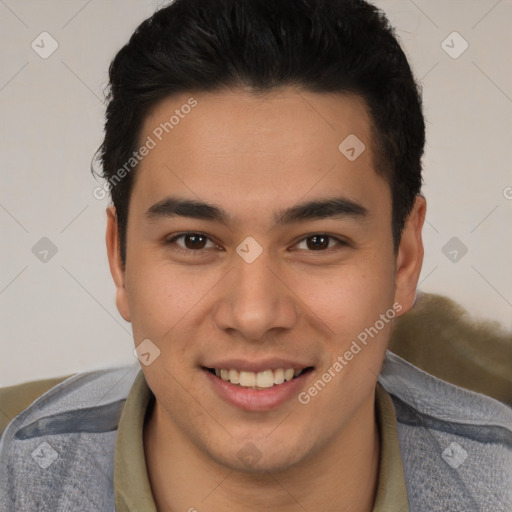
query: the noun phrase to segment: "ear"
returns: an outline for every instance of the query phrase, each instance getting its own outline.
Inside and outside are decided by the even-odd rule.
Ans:
[[[424,251],[422,239],[422,229],[425,218],[426,210],[426,199],[422,196],[418,195],[412,210],[407,219],[402,235],[396,258],[395,291],[395,302],[399,303],[402,307],[400,315],[408,311],[414,303],[416,294],[416,289],[423,262]]]
[[[106,242],[110,271],[116,287],[116,305],[118,310],[121,315],[127,322],[131,321],[130,309],[125,284],[125,269],[122,263],[120,248],[120,242],[118,232],[117,214],[114,205],[109,205],[106,210],[107,216]]]

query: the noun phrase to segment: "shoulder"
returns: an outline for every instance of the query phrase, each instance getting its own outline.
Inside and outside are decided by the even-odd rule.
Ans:
[[[38,380],[11,386],[0,388],[0,436],[11,420],[30,405],[38,398],[46,392],[73,375],[67,375],[69,376],[48,379]]]
[[[128,367],[99,370],[81,373],[70,376],[51,379],[40,380],[0,389],[0,408],[3,412],[1,431],[26,427],[29,423],[37,420],[41,424],[47,418],[62,414],[69,422],[74,412],[97,407],[125,399],[139,369],[138,364]]]
[[[445,382],[422,371],[394,354],[388,352],[378,380],[391,397],[395,408],[400,448],[411,510],[428,510],[432,512],[448,510],[490,510],[501,512],[512,510],[512,420],[512,409],[494,399]]]
[[[13,418],[6,427],[0,439],[0,464],[3,469],[0,473],[0,510],[60,510],[63,506],[67,510],[114,510],[114,498],[112,484],[116,434],[123,408],[140,366],[136,363],[132,366],[77,374],[57,383],[30,383],[26,386],[32,390],[29,400],[35,395],[39,395],[32,403]],[[17,401],[17,410],[21,407],[20,389],[3,390],[6,398]]]

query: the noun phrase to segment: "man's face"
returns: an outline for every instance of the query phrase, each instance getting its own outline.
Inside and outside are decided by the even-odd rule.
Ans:
[[[285,469],[320,452],[343,431],[355,429],[363,411],[373,407],[373,393],[390,334],[391,318],[397,310],[407,311],[413,299],[410,283],[399,283],[403,272],[396,269],[407,257],[394,254],[391,230],[391,195],[388,183],[374,171],[369,117],[361,99],[283,89],[260,98],[240,91],[175,96],[160,103],[146,119],[140,139],[142,145],[149,135],[156,144],[139,164],[129,207],[126,269],[122,273],[111,249],[111,262],[117,270],[118,308],[125,319],[132,322],[135,345],[149,339],[161,352],[143,371],[168,427],[210,459],[235,469],[247,469],[247,454],[258,469]],[[194,108],[181,110],[182,116],[167,135],[160,127],[192,96],[198,102]],[[305,370],[294,379],[277,385],[286,369]],[[233,384],[214,374],[229,369]],[[323,376],[324,386],[318,385],[316,393],[307,391]],[[352,344],[365,331],[367,343]],[[345,364],[332,368],[340,355]],[[250,389],[257,381],[264,389]],[[112,235],[115,216],[109,218]],[[352,349],[353,358],[343,356]]]

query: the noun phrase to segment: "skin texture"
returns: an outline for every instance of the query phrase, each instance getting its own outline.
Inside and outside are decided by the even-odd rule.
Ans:
[[[129,207],[126,269],[120,263],[115,208],[107,208],[107,247],[111,271],[117,288],[117,306],[124,319],[132,323],[135,345],[149,338],[161,351],[160,356],[142,370],[157,400],[143,431],[146,459],[153,492],[159,510],[236,511],[287,510],[372,510],[378,478],[379,440],[374,411],[375,387],[390,335],[390,322],[305,406],[294,397],[270,411],[243,411],[217,396],[202,367],[206,362],[229,357],[252,361],[273,357],[298,360],[315,369],[304,377],[303,392],[349,348],[353,340],[397,302],[404,314],[412,305],[423,256],[421,233],[426,207],[424,197],[418,197],[407,222],[398,252],[394,253],[391,228],[391,195],[388,183],[373,169],[369,119],[364,102],[359,97],[312,93],[286,88],[259,97],[243,90],[179,95],[163,100],[146,119],[141,135],[141,142],[193,95],[198,104],[139,164]],[[274,213],[306,201],[327,199],[344,197],[365,207],[368,215],[304,220],[285,224],[275,222]],[[212,203],[226,211],[229,223],[178,216],[146,218],[147,209],[169,196]],[[350,133],[356,135],[367,147],[355,161],[349,161],[337,148]],[[200,232],[211,238],[204,249],[187,249],[182,238],[166,245],[164,241],[184,232]],[[236,253],[237,246],[250,235],[264,250],[250,265]],[[244,463],[236,454],[251,442],[259,454],[251,464]],[[325,233],[333,237],[326,248],[308,245],[307,237]]]

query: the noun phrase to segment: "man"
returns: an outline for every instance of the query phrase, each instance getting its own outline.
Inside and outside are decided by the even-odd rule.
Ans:
[[[386,351],[394,319],[413,307],[423,256],[421,232],[427,206],[420,192],[424,129],[420,97],[408,63],[383,14],[363,1],[178,0],[141,24],[111,64],[105,138],[99,154],[114,204],[107,209],[107,249],[119,313],[133,325],[135,347],[142,366],[77,375],[52,388],[12,421],[2,436],[0,494],[1,510],[236,511],[400,511],[511,510],[512,412],[499,402],[440,381]]]

